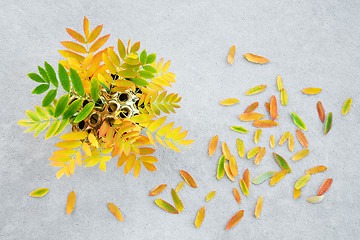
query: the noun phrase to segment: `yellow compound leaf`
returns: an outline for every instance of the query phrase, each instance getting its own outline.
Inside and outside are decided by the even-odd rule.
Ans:
[[[149,194],[149,196],[155,196],[159,194],[163,191],[164,191],[167,186],[167,184],[162,184],[156,187],[152,190],[151,191]]]
[[[183,181],[179,183],[176,188],[175,191],[178,192],[181,190],[185,183],[185,181]]]
[[[283,88],[283,84],[282,79],[280,75],[278,75],[277,78],[277,83],[278,91],[281,92]]]
[[[60,139],[65,140],[81,140],[85,139],[88,135],[88,133],[83,131],[78,131],[80,132],[72,132],[65,134],[60,137]]]
[[[222,152],[225,157],[225,159],[229,160],[231,155],[230,151],[225,141],[222,143]]]
[[[241,203],[241,197],[238,190],[236,189],[238,188],[234,188],[233,190],[233,194],[235,199],[240,206]]]
[[[76,148],[80,146],[81,146],[82,142],[81,141],[71,140],[69,141],[63,141],[55,144],[55,146],[59,147],[60,148],[66,148],[64,149],[71,148]]]
[[[156,199],[155,202],[159,207],[168,212],[172,214],[177,214],[179,213],[177,209],[167,202],[161,199]]]
[[[232,176],[236,177],[238,174],[238,168],[235,156],[232,155],[229,160],[229,165],[230,171],[232,175]]]
[[[264,57],[256,55],[250,53],[246,53],[245,55],[244,53],[244,57],[249,61],[254,63],[263,64],[267,63],[271,60],[269,60]]]
[[[273,135],[271,135],[270,138],[269,144],[271,148],[274,148],[275,146],[275,140]]]
[[[229,51],[229,53],[227,59],[227,60],[229,64],[233,64],[235,53],[235,45],[231,46],[231,47]]]
[[[216,193],[216,191],[211,191],[206,197],[206,202],[210,201],[215,195]]]
[[[310,179],[311,175],[309,174],[302,176],[295,184],[295,189],[301,189]]]
[[[279,125],[280,124],[271,120],[257,120],[253,122],[253,126],[260,128],[265,128],[274,127]]]
[[[243,158],[245,154],[245,150],[244,143],[241,139],[237,138],[236,144],[237,148],[238,154],[241,158]]]
[[[301,159],[305,157],[309,154],[309,149],[304,149],[295,154],[292,158],[293,161],[296,161]]]
[[[292,153],[294,149],[294,138],[292,134],[290,134],[288,141],[288,148]]]
[[[240,102],[239,101],[237,98],[227,98],[229,99],[225,99],[220,102],[221,105],[227,106],[232,105]]]
[[[186,182],[188,184],[192,187],[195,188],[197,188],[197,185],[195,181],[191,175],[187,172],[183,170],[180,170],[180,174]]]
[[[311,88],[306,88],[301,91],[305,94],[312,95],[314,95],[319,93],[323,90],[321,88],[317,88],[309,87]]]
[[[70,215],[72,212],[75,206],[76,199],[76,195],[74,191],[72,191],[68,196],[67,200],[66,209],[67,215]]]
[[[257,86],[256,86],[248,90],[245,94],[246,95],[251,95],[263,92],[266,89],[267,85],[259,85]]]
[[[253,158],[260,150],[262,148],[258,146],[256,147],[255,147],[248,152],[247,154],[247,158],[249,159]]]
[[[229,166],[225,161],[224,164],[224,169],[227,176],[231,181],[234,181],[234,177],[231,172]]]
[[[350,98],[346,100],[343,105],[342,110],[342,115],[346,115],[350,110],[352,102],[352,98]]]
[[[108,208],[111,213],[121,222],[125,221],[124,220],[122,215],[119,209],[116,205],[112,203],[108,203]]]
[[[319,173],[324,171],[327,170],[327,167],[320,165],[318,166],[317,166],[307,170],[306,173],[307,174],[311,174],[309,175]]]
[[[259,113],[253,112],[249,112],[251,113],[244,113],[239,116],[239,119],[242,121],[253,121],[258,120],[264,117],[264,115]]]
[[[254,214],[256,218],[259,218],[262,210],[263,202],[263,195],[262,195],[258,198],[257,203],[255,208],[255,212]]]
[[[182,212],[184,207],[183,206],[182,202],[179,197],[175,190],[173,189],[171,189],[171,193],[173,201],[177,210],[181,213]]]
[[[293,192],[293,196],[295,200],[296,199],[300,197],[301,193],[301,189],[298,189],[294,188]]]
[[[260,165],[259,164],[264,156],[266,152],[266,148],[264,147],[262,148],[261,149],[256,156],[254,160],[254,162],[256,165]]]
[[[199,228],[201,225],[204,219],[205,215],[205,207],[203,206],[198,212],[195,220],[195,224],[196,228]]]
[[[218,135],[215,136],[211,139],[209,144],[208,151],[210,158],[215,152],[217,147],[218,141]]]
[[[257,144],[262,133],[262,130],[261,129],[257,129],[254,135],[254,140],[255,144]]]
[[[226,230],[228,230],[235,226],[241,219],[242,218],[244,214],[244,210],[241,210],[235,214],[228,222],[226,226]]]
[[[49,189],[47,188],[41,188],[37,189],[33,191],[29,194],[29,196],[34,197],[42,197],[48,193]]]
[[[284,133],[281,137],[279,141],[279,144],[280,146],[284,144],[287,139],[289,138],[290,134],[290,132],[288,131]]]
[[[287,169],[283,169],[285,170],[282,170],[276,173],[270,180],[270,185],[272,186],[279,182],[285,175],[289,173],[289,170]]]

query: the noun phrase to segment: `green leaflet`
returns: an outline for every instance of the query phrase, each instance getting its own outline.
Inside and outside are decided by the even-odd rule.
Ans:
[[[69,100],[69,94],[65,95],[63,95],[58,101],[56,105],[55,110],[54,117],[56,118],[58,117],[64,112]]]
[[[149,65],[144,65],[143,68],[145,70],[148,72],[155,74],[157,73],[156,69],[153,67]]]
[[[59,63],[58,66],[58,72],[59,78],[61,85],[66,92],[70,92],[70,80],[67,72],[63,65]]]
[[[161,199],[156,199],[155,202],[159,207],[168,212],[173,214],[177,214],[179,213],[172,205],[165,201]]]
[[[140,76],[146,79],[150,79],[154,78],[154,74],[151,73],[147,71],[143,70],[139,71]]]
[[[91,83],[91,96],[94,101],[97,101],[99,98],[99,82],[96,78],[92,78]]]
[[[240,126],[231,126],[230,129],[232,129],[234,131],[241,133],[245,133],[250,132],[248,130]]]
[[[71,117],[78,111],[82,104],[83,100],[81,99],[77,99],[68,106],[63,115],[63,119],[67,119]]]
[[[95,103],[91,102],[87,104],[79,113],[76,117],[74,121],[74,123],[77,123],[83,120],[90,114],[93,109],[95,105]]]
[[[145,49],[141,52],[140,57],[140,61],[142,64],[146,64],[147,57],[147,53]]]
[[[42,102],[42,106],[45,107],[51,104],[54,100],[57,94],[57,90],[55,89],[51,90],[50,90],[45,96]]]
[[[303,176],[295,183],[295,189],[301,189],[309,180],[311,176],[312,175],[308,174]]]
[[[255,184],[260,184],[266,180],[270,179],[273,176],[278,172],[275,171],[267,171],[269,172],[265,172],[259,175],[252,180],[252,183]]]
[[[127,78],[132,78],[138,76],[138,72],[131,70],[122,70],[118,72],[118,74],[120,77]]]
[[[76,71],[72,68],[70,68],[70,76],[75,92],[79,95],[83,97],[85,92],[80,77]]]
[[[325,124],[325,128],[324,131],[325,135],[330,131],[332,124],[332,119],[333,115],[332,112],[330,112],[327,117]]]
[[[26,74],[30,77],[29,78],[36,82],[41,83],[45,83],[45,82],[38,74],[34,73],[33,73]]]
[[[346,115],[349,111],[351,107],[352,102],[352,98],[350,98],[346,100],[343,105],[342,110],[342,115]]]
[[[178,195],[174,189],[173,190],[172,188],[171,193],[176,209],[181,213],[183,210],[183,205]]]
[[[48,90],[49,88],[49,84],[42,84],[38,86],[30,93],[35,94],[41,94]]]
[[[156,59],[156,54],[154,53],[151,54],[147,56],[146,64],[150,64],[154,62]]]
[[[273,155],[278,164],[281,168],[281,169],[285,170],[289,170],[289,174],[291,171],[291,169],[288,164],[283,157],[282,157],[274,152],[273,151]]]
[[[222,155],[219,160],[218,164],[217,173],[217,179],[219,180],[224,176],[225,172],[224,165],[225,161],[225,157],[226,156]]]
[[[49,84],[50,82],[50,81],[46,72],[42,67],[38,66],[38,70],[42,78],[45,82]]]
[[[47,75],[51,83],[57,88],[58,88],[59,83],[56,76],[56,73],[53,67],[45,61],[45,69],[47,73]]]
[[[291,112],[291,114],[293,121],[295,124],[296,125],[301,129],[305,131],[307,130],[306,126],[299,116],[297,115],[293,112]]]
[[[131,80],[135,85],[140,86],[147,86],[149,84],[146,80],[141,78],[135,77],[136,78],[132,78]]]

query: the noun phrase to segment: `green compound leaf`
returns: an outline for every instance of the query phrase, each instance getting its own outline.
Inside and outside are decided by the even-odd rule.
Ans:
[[[291,169],[288,164],[285,160],[284,158],[279,155],[275,153],[273,153],[273,155],[276,161],[281,168],[281,169],[285,170],[289,170],[289,174],[291,171]]]
[[[42,77],[41,78],[38,74],[34,73],[33,73],[26,74],[30,77],[29,78],[36,82],[41,83],[45,83],[45,82]]]
[[[219,160],[218,164],[217,173],[217,179],[219,180],[224,176],[225,172],[224,165],[225,161],[225,157],[226,156],[222,155]]]
[[[45,63],[45,69],[47,73],[47,75],[51,83],[57,88],[58,88],[59,83],[57,79],[55,70],[54,69],[51,65],[46,62]]]
[[[58,101],[56,105],[55,110],[54,117],[56,118],[58,117],[64,112],[69,100],[69,94],[62,96]]]
[[[41,94],[48,90],[49,88],[49,84],[42,84],[38,86],[30,93],[35,94]]]
[[[324,131],[325,135],[330,131],[332,124],[332,119],[333,115],[332,112],[330,112],[327,117],[325,124],[325,128]]]
[[[307,130],[306,126],[299,116],[293,112],[291,112],[291,114],[293,121],[295,124],[296,125],[301,129],[305,131]]]
[[[49,84],[50,82],[50,81],[46,72],[42,67],[38,66],[38,70],[44,81]]]
[[[145,49],[141,52],[140,57],[140,61],[142,64],[146,64],[147,57],[147,53]]]
[[[94,101],[97,101],[99,98],[99,82],[96,78],[92,78],[91,83],[91,96]]]
[[[242,127],[238,126],[231,126],[230,129],[232,129],[234,131],[241,133],[245,133],[250,132],[248,130]]]
[[[79,95],[83,97],[85,93],[84,88],[79,75],[78,74],[73,68],[70,68],[70,76],[75,92]]]
[[[76,117],[74,121],[74,123],[77,123],[83,120],[90,114],[93,109],[95,105],[95,103],[91,102],[87,104],[79,113]]]
[[[156,54],[154,53],[151,54],[147,56],[146,64],[150,64],[154,62],[156,59]]]
[[[132,78],[131,80],[135,85],[140,86],[147,86],[149,83],[144,79],[136,77],[137,78]]]
[[[51,104],[54,100],[57,94],[57,90],[56,89],[52,89],[54,90],[51,90],[47,93],[42,102],[42,106],[45,107]]]
[[[67,72],[63,65],[59,63],[58,66],[58,72],[59,78],[61,85],[65,91],[69,93],[70,91],[70,80]]]
[[[81,99],[77,99],[68,106],[63,115],[63,119],[67,119],[71,117],[78,111],[82,104],[83,100]]]

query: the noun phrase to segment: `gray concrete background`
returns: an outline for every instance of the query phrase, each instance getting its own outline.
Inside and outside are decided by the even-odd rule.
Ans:
[[[360,26],[360,1],[242,1],[56,1],[24,1],[2,0],[0,11],[1,28],[0,61],[1,68],[0,183],[0,239],[315,239],[358,239],[360,223],[359,206],[360,191],[359,170],[359,97]],[[24,128],[17,126],[16,121],[25,118],[25,111],[41,103],[42,97],[29,94],[36,84],[27,78],[26,74],[35,71],[45,60],[54,65],[62,58],[56,50],[63,49],[59,41],[70,40],[64,27],[81,31],[84,14],[89,18],[91,28],[104,23],[103,33],[111,33],[108,44],[115,45],[118,38],[142,42],[141,48],[172,61],[171,71],[177,74],[177,82],[171,90],[179,93],[183,98],[180,109],[170,119],[176,119],[176,126],[183,126],[190,130],[189,137],[196,140],[192,148],[179,154],[160,147],[156,154],[160,161],[156,164],[158,171],[154,173],[143,171],[136,181],[131,174],[123,176],[123,168],[117,170],[115,158],[108,165],[106,174],[96,167],[78,169],[73,177],[56,180],[56,168],[49,166],[47,159],[55,149],[58,138],[45,141],[43,134],[34,140],[32,134],[22,134]],[[260,101],[259,112],[267,114],[263,104],[274,94],[279,97],[276,87],[276,75],[281,74],[289,97],[289,106],[279,108],[280,127],[264,130],[258,145],[268,147],[269,135],[274,134],[277,142],[283,132],[288,130],[295,134],[296,128],[288,115],[292,110],[299,114],[308,126],[309,156],[298,162],[289,161],[293,172],[274,187],[264,184],[250,187],[250,197],[243,197],[240,207],[232,196],[232,188],[240,186],[224,178],[217,182],[216,171],[220,150],[210,159],[207,154],[207,147],[211,137],[218,134],[221,142],[226,140],[232,153],[236,153],[235,142],[237,137],[244,139],[247,150],[255,146],[253,142],[254,127],[249,123],[241,123],[236,117],[253,101]],[[180,215],[171,215],[158,208],[148,193],[155,186],[165,183],[174,188],[182,180],[179,169],[186,170],[193,175],[199,187],[195,190],[185,185],[179,194],[185,207]],[[240,172],[249,167],[251,178],[265,171],[279,170],[269,148],[261,164],[258,168],[249,160],[237,158]],[[328,166],[328,171],[313,176],[302,192],[302,196],[296,201],[291,197],[295,181],[309,168],[320,164]],[[333,128],[327,136],[323,136],[323,126],[318,118],[315,105],[320,99],[323,103],[326,111],[334,113]],[[315,194],[322,181],[331,176],[335,181],[321,204],[312,205],[307,203],[306,198]],[[272,61],[264,66],[247,62],[241,54],[248,52],[265,56]],[[239,224],[229,231],[225,231],[226,222],[240,209],[245,209],[245,215]],[[65,212],[65,205],[68,193],[74,190],[77,195],[76,208],[69,217]],[[122,223],[118,222],[107,209],[107,202],[114,202],[121,210],[126,220]],[[268,84],[265,93],[248,97],[243,92],[257,84]],[[194,227],[195,214],[203,205],[206,209],[206,217],[199,230]],[[41,187],[50,187],[50,191],[44,198],[36,199],[27,196],[31,191]],[[253,217],[256,199],[264,194],[264,206],[259,220]],[[320,95],[313,96],[304,95],[299,91],[309,86],[324,88]],[[353,97],[353,107],[346,117],[341,116],[342,103],[349,97]],[[230,107],[219,106],[219,101],[229,97],[239,98],[241,103]],[[241,125],[252,130],[247,135],[239,135],[228,128],[232,125]],[[231,67],[226,61],[229,48],[234,44],[237,50],[234,63]],[[289,160],[292,155],[285,145],[274,150]],[[205,197],[211,190],[217,190],[216,196],[209,202],[205,203]],[[169,187],[159,197],[172,202]],[[295,153],[302,148],[296,140]]]

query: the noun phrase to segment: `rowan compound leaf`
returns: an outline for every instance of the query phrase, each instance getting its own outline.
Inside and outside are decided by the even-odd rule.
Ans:
[[[350,98],[346,100],[343,105],[342,110],[342,115],[346,115],[350,110],[352,102],[352,98]]]
[[[265,172],[259,175],[252,180],[252,183],[255,184],[260,184],[265,181],[269,179],[274,176],[277,172],[275,171],[267,171],[269,172]]]
[[[317,88],[309,87],[311,88],[306,88],[301,91],[305,94],[312,95],[314,95],[319,93],[323,90],[321,88]]]
[[[45,107],[50,105],[54,100],[57,94],[57,90],[55,89],[53,89],[49,91],[48,92],[43,99],[42,103],[42,107]]]
[[[236,145],[238,153],[238,155],[242,158],[244,157],[245,153],[245,148],[244,143],[241,139],[237,138]]]
[[[210,201],[215,195],[216,193],[216,191],[211,191],[206,197],[206,202]]]
[[[315,197],[310,197],[306,199],[308,203],[315,204],[321,202],[323,200],[324,196],[313,196]]]
[[[157,205],[164,210],[172,214],[177,214],[179,213],[178,210],[174,209],[176,208],[172,206],[172,205],[165,201],[161,199],[156,199],[155,201],[156,205]]]
[[[108,203],[108,208],[111,213],[121,222],[125,221],[124,220],[122,215],[119,209],[116,205],[112,203]]]
[[[225,161],[225,157],[226,156],[222,155],[219,160],[218,164],[217,173],[217,179],[219,180],[223,177],[225,173],[224,164],[226,160]]]
[[[91,112],[93,109],[95,105],[95,103],[91,102],[87,104],[79,113],[76,117],[74,121],[74,123],[77,123],[87,118],[87,117]]]
[[[227,98],[229,99],[225,99],[220,102],[220,105],[229,106],[229,105],[233,105],[240,102],[237,98]]]
[[[180,214],[182,212],[184,207],[183,206],[182,202],[177,193],[174,189],[171,189],[171,192],[172,198],[176,208]]]
[[[306,126],[304,122],[302,120],[296,113],[292,112],[291,113],[291,114],[293,121],[297,127],[298,126],[301,129],[305,131],[307,130]]]
[[[230,129],[237,132],[241,133],[245,133],[250,132],[248,130],[240,126],[231,126]]]
[[[217,147],[218,141],[218,135],[215,136],[211,139],[209,144],[208,151],[210,157],[214,154]]]
[[[244,56],[247,60],[251,62],[260,64],[264,64],[269,62],[269,60],[264,57],[256,55],[250,53],[246,53],[245,55],[244,53]]]
[[[72,212],[75,206],[76,199],[76,195],[74,191],[72,191],[68,196],[67,200],[66,209],[67,215],[70,215]]]
[[[299,178],[295,184],[295,189],[300,189],[304,186],[305,186],[308,181],[309,181],[311,176],[310,174],[307,174],[303,176],[300,179]]]
[[[300,143],[304,148],[308,148],[308,142],[306,137],[303,132],[299,129],[296,130],[296,135],[298,140]]]
[[[309,154],[309,149],[304,149],[295,154],[292,158],[293,161],[296,161],[301,159],[305,157]]]
[[[333,115],[331,111],[327,116],[325,124],[324,133],[326,136],[330,130],[332,126],[332,121]]]
[[[199,228],[201,225],[204,219],[205,215],[205,207],[203,206],[198,212],[195,220],[195,224],[196,228]]]
[[[194,188],[197,188],[197,185],[195,181],[191,175],[187,172],[183,170],[180,170],[180,174],[186,182],[189,185]]]
[[[241,203],[241,197],[238,190],[236,189],[238,188],[233,188],[233,194],[235,199],[240,206]]]
[[[260,128],[265,128],[274,127],[279,125],[280,124],[276,122],[271,120],[256,120],[253,122],[253,126]]]
[[[234,59],[235,55],[235,45],[231,46],[231,47],[229,51],[229,53],[227,59],[227,60],[229,64],[233,64]]]
[[[34,197],[42,197],[48,193],[49,189],[47,188],[41,188],[37,189],[33,191],[29,194],[29,196]]]
[[[306,173],[307,174],[311,174],[309,175],[319,173],[324,171],[327,170],[327,167],[320,165],[318,166],[317,166],[307,170]]]
[[[285,175],[289,173],[289,170],[287,169],[283,169],[285,170],[282,170],[276,173],[270,180],[270,186],[272,186],[279,182]]]
[[[228,230],[235,226],[241,219],[242,218],[244,214],[244,210],[241,210],[237,212],[228,222],[226,226],[226,230]]]
[[[324,123],[325,117],[325,113],[324,108],[321,101],[318,101],[317,105],[317,109],[320,120]]]
[[[84,88],[79,75],[78,74],[73,68],[70,68],[70,76],[75,92],[79,95],[83,97],[85,93]]]
[[[331,185],[333,181],[333,179],[331,178],[329,178],[325,180],[320,187],[317,194],[318,196],[322,196],[325,192],[327,192]]]
[[[263,92],[266,89],[267,85],[259,85],[257,86],[256,86],[248,90],[245,94],[246,95],[252,95]]]
[[[69,94],[68,94],[61,96],[57,103],[55,109],[54,117],[56,118],[60,116],[64,112],[66,107],[67,107],[69,99]]]
[[[276,161],[280,167],[281,169],[285,170],[289,170],[289,173],[291,173],[291,169],[288,164],[283,157],[282,157],[274,152],[273,151],[273,155]]]
[[[149,196],[155,196],[159,194],[163,191],[164,191],[167,186],[167,184],[162,184],[156,187],[152,190],[151,191],[149,194]]]
[[[263,195],[262,195],[258,198],[257,203],[255,208],[255,212],[254,214],[256,218],[259,218],[262,210],[263,202]]]

